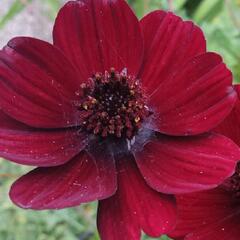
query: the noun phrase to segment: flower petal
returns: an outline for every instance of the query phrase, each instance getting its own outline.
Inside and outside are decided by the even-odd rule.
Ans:
[[[66,55],[81,71],[87,80],[94,72],[103,72],[113,67],[120,72],[127,67],[129,74],[137,75],[142,62],[143,52],[143,43],[139,23],[135,15],[124,0],[80,0],[78,1],[70,1],[61,9],[56,20],[53,34],[54,44],[64,51]]]
[[[193,233],[191,233],[185,237],[185,240],[197,240],[195,239],[202,240],[211,239],[232,240],[239,240],[240,232],[240,222],[239,217],[240,219],[240,214],[239,212],[225,219],[221,219],[223,220],[215,223],[208,226]]]
[[[68,126],[75,126],[80,120],[79,113],[73,105],[74,101],[79,101],[79,96],[75,93],[80,89],[81,79],[79,74],[59,50],[50,44],[40,40],[26,37],[19,37],[11,40],[5,48],[0,53],[0,107],[8,114],[12,117],[26,124],[34,127],[51,128],[58,128]]]
[[[220,187],[207,191],[203,191],[195,193],[181,195],[177,196],[178,212],[178,223],[176,228],[171,235],[172,238],[184,236],[198,229],[204,228],[208,228],[210,224],[220,221],[230,216],[236,212],[237,206],[233,202],[232,194],[225,190]],[[212,238],[205,238],[208,239],[214,239]]]
[[[100,201],[98,215],[98,228],[102,239],[107,240],[122,240],[124,235],[124,239],[139,240],[142,230],[150,236],[157,237],[172,230],[175,226],[176,220],[175,202],[173,197],[156,192],[147,186],[139,172],[132,156],[126,156],[123,158],[117,159],[118,167],[118,188],[117,193],[110,198]]]
[[[176,75],[163,82],[155,92],[150,97],[149,105],[155,113],[154,125],[150,128],[169,135],[194,135],[208,131],[217,126],[231,111],[234,105],[236,98],[236,93],[232,86],[232,73],[227,69],[220,56],[214,53],[207,53],[198,56],[189,61]]]
[[[227,177],[231,176],[234,172],[237,161],[240,159],[240,149],[229,139],[223,136],[215,134],[210,134],[197,137],[169,137],[162,135],[146,144],[142,149],[135,152],[136,160],[142,174],[149,185],[157,191],[170,194],[185,193],[197,191],[214,188],[224,181]]]
[[[13,202],[22,208],[41,209],[58,209],[75,206],[87,202],[99,199],[103,199],[112,195],[116,190],[116,174],[113,159],[105,154],[99,155],[98,159],[94,159],[94,157],[84,152],[82,153],[64,165],[56,167],[44,168],[37,168],[19,179],[13,184],[10,192],[10,196]]]
[[[145,52],[143,70],[141,77],[142,81],[147,93],[150,94],[159,87],[160,84],[165,81],[171,76],[176,74],[182,68],[185,63],[193,57],[202,53],[206,52],[206,42],[202,30],[190,21],[184,21],[179,17],[170,12],[158,11],[154,11],[143,18],[140,23],[143,32],[145,47]]]
[[[20,123],[13,119],[9,117],[4,113],[0,110],[0,156],[17,163],[28,165],[37,166],[53,166],[60,165],[68,161],[78,154],[85,147],[87,143],[87,137],[85,134],[78,132],[74,129],[45,131],[37,130]]]
[[[226,136],[231,139],[237,144],[240,146],[240,85],[238,85],[234,87],[236,91],[238,96],[237,100],[233,109],[231,112],[224,121],[215,128],[214,131],[223,135]]]

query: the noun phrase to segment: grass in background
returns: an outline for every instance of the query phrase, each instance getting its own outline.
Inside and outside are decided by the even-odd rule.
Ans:
[[[18,208],[12,204],[8,198],[8,191],[13,181],[30,169],[0,159],[0,214],[1,218],[0,231],[0,240],[99,240],[96,230],[95,220],[97,203],[83,205],[79,207],[69,209],[54,211],[37,211],[25,210]],[[190,19],[199,24],[205,33],[208,43],[208,50],[219,52],[233,72],[235,82],[240,82],[240,0],[173,0],[129,0],[139,18],[153,10],[160,9],[171,10],[185,19]],[[16,15],[21,13],[33,0],[15,0],[12,5],[4,16],[0,16],[0,29],[10,22]],[[48,12],[46,13],[52,21],[55,17],[58,10],[61,5],[61,0],[42,0],[42,4],[48,5]],[[161,240],[167,240],[167,237],[162,237]],[[151,239],[144,236],[144,240]]]

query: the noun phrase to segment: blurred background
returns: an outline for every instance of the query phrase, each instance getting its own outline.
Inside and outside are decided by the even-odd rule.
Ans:
[[[17,165],[0,159],[0,216],[1,220],[0,229],[0,240],[99,240],[96,230],[95,219],[97,203],[83,205],[79,207],[57,211],[43,211],[39,212],[28,210],[23,210],[16,207],[11,203],[8,197],[8,191],[13,181],[20,176],[28,171],[30,168]],[[152,10],[161,9],[173,11],[184,19],[190,19],[202,27],[208,43],[208,50],[220,53],[233,73],[235,82],[240,82],[240,0],[137,0],[128,0],[139,18],[140,18]],[[30,36],[39,38],[51,42],[51,32],[55,17],[59,9],[67,0],[0,0],[0,49],[14,36]],[[160,240],[167,240],[167,236],[163,236]],[[144,236],[143,239],[152,239]]]

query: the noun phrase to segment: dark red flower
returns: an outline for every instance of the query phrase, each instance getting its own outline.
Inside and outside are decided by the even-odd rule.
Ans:
[[[150,13],[139,22],[124,0],[81,0],[68,2],[59,12],[53,31],[54,45],[28,37],[19,37],[11,40],[0,53],[0,104],[1,110],[0,155],[14,162],[39,167],[14,182],[10,192],[10,197],[19,207],[35,209],[55,209],[69,207],[100,199],[98,215],[98,227],[102,239],[139,239],[142,230],[151,236],[156,237],[173,229],[176,220],[174,194],[191,192],[216,187],[233,174],[237,159],[240,159],[239,149],[230,139],[209,131],[218,125],[230,112],[236,100],[236,93],[232,86],[232,76],[219,55],[207,52],[203,32],[191,22],[185,22],[174,14],[161,11]]]
[[[224,181],[224,183],[215,189],[190,194],[180,195],[177,198],[179,210],[179,221],[175,231],[171,236],[176,236],[180,239],[191,240],[204,240],[208,239],[215,240],[239,240],[240,232],[240,162],[239,162],[234,173],[231,177]],[[240,85],[235,87],[239,97],[234,108],[229,116],[214,130],[229,137],[240,146]]]

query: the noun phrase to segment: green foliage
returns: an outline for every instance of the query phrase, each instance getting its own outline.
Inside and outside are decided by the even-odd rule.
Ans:
[[[15,0],[14,2],[9,9],[5,15],[0,18],[0,29],[4,27],[7,22],[9,21],[23,10],[27,5],[28,4],[31,2],[32,2],[32,0],[28,0],[25,2],[24,2],[20,0]]]
[[[0,159],[0,215],[2,220],[0,226],[0,240],[60,240],[95,240],[99,239],[96,230],[95,220],[96,216],[96,203],[82,206],[75,208],[56,211],[43,211],[39,212],[27,210],[23,210],[13,205],[7,197],[7,193],[11,184],[15,179],[29,170],[29,168],[19,166]],[[234,75],[235,82],[240,82],[240,0],[173,0],[128,0],[139,18],[153,10],[160,9],[171,10],[185,19],[192,20],[201,26],[206,36],[208,44],[208,50],[219,52],[223,57],[225,61],[232,71]],[[21,14],[22,10],[31,4],[32,0],[14,0],[12,5],[4,15],[0,17],[0,29],[3,29],[17,14]],[[48,7],[46,13],[52,21],[53,21],[61,4],[61,0],[44,0],[40,2]],[[166,240],[170,238],[164,236],[160,240]],[[143,240],[149,240],[148,236],[144,236]]]
[[[214,18],[218,16],[221,11],[222,11],[223,7],[224,0],[213,0],[211,1],[207,0],[203,0],[205,1],[200,1],[200,3],[193,14],[192,17],[197,23],[209,22],[213,20],[214,20]]]

